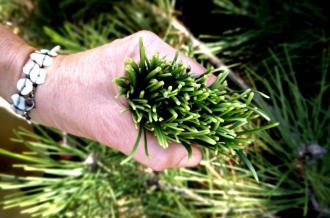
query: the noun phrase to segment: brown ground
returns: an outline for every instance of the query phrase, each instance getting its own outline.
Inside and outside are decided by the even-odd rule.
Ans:
[[[14,137],[13,130],[21,126],[26,128],[30,128],[24,121],[20,120],[12,115],[0,105],[0,147],[9,150],[18,152],[24,148],[22,145],[11,142],[10,138]],[[10,167],[14,163],[13,159],[0,156],[0,173],[14,173],[16,174],[20,172]],[[20,215],[18,209],[3,210],[1,205],[0,210],[0,218],[27,218],[30,216]],[[1,202],[4,196],[9,193],[1,190],[0,190],[0,200]]]

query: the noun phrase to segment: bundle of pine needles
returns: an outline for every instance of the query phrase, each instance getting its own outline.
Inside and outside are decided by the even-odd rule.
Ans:
[[[120,91],[119,95],[124,95],[128,102],[128,110],[132,112],[132,117],[139,131],[138,137],[132,153],[136,150],[143,132],[145,140],[145,150],[147,155],[146,130],[153,133],[162,147],[167,148],[169,142],[182,143],[191,155],[191,144],[196,144],[220,151],[227,148],[231,148],[237,151],[252,140],[245,134],[254,130],[244,128],[249,125],[250,121],[261,115],[267,119],[269,118],[261,111],[257,108],[251,105],[254,94],[250,89],[239,92],[231,90],[227,85],[226,78],[229,72],[223,69],[213,71],[209,70],[202,74],[197,76],[194,75],[190,68],[177,61],[178,55],[176,55],[172,62],[167,61],[165,57],[161,57],[157,53],[149,60],[146,56],[142,41],[140,39],[140,63],[135,63],[131,58],[125,62],[125,68],[127,75],[116,79],[115,82],[120,87]],[[221,71],[214,82],[209,86],[206,85],[206,81],[209,75],[217,71]]]

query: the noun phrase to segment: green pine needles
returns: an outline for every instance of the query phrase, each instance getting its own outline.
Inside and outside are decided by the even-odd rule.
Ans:
[[[242,92],[234,91],[227,87],[226,77],[229,72],[222,69],[212,71],[208,70],[201,75],[195,76],[191,70],[182,63],[177,61],[178,55],[170,62],[156,54],[149,60],[146,56],[142,41],[140,39],[140,63],[136,63],[130,59],[125,62],[125,68],[127,75],[116,79],[115,82],[120,88],[120,95],[126,96],[129,106],[128,110],[132,112],[132,117],[139,131],[136,143],[133,149],[132,154],[136,150],[142,135],[149,131],[153,133],[162,147],[166,150],[169,142],[175,142],[183,144],[191,155],[191,144],[196,144],[219,151],[229,148],[236,149],[240,149],[252,140],[245,133],[255,131],[252,129],[247,130],[251,120],[256,119],[260,115],[268,119],[266,115],[257,108],[251,105],[254,94],[250,89]],[[219,70],[220,72],[215,81],[209,86],[206,85],[206,81],[209,75]],[[148,154],[147,143],[145,140],[145,146],[146,154]]]

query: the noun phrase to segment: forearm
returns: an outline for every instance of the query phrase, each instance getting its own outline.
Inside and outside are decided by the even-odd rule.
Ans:
[[[12,94],[16,93],[16,82],[20,77],[22,73],[22,69],[29,57],[29,55],[34,49],[26,43],[16,35],[11,32],[8,28],[0,24],[0,96],[9,101]]]

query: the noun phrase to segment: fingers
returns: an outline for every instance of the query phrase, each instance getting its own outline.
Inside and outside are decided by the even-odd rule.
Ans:
[[[134,60],[139,61],[139,40],[142,39],[146,52],[148,58],[151,58],[154,54],[158,53],[166,58],[170,61],[172,61],[177,51],[178,50],[174,48],[169,45],[160,38],[155,34],[151,32],[147,31],[140,31],[130,36],[126,39],[126,38],[123,40],[129,40],[134,46],[131,55]],[[186,56],[182,53],[180,51],[178,59],[191,68],[192,72],[198,74],[205,72],[205,68],[201,65],[197,63],[197,62]]]
[[[108,71],[114,73],[113,78],[123,75],[124,67],[123,61],[128,58],[131,58],[137,62],[141,61],[140,60],[140,55],[139,40],[142,39],[145,49],[147,57],[150,58],[155,54],[158,53],[170,61],[172,61],[176,54],[177,50],[169,45],[160,38],[155,34],[149,31],[141,31],[121,39],[118,39],[107,45],[101,47],[102,53],[104,53],[106,57],[106,64],[103,65],[108,67]],[[179,54],[178,60],[183,62],[188,67],[190,67],[193,74],[198,75],[206,71],[204,67],[189,57],[188,57],[181,52]],[[210,75],[206,83],[209,84],[216,78],[212,75]],[[116,61],[111,63],[111,60],[118,60],[116,64]]]
[[[97,120],[97,124],[91,124],[99,126],[94,131],[93,138],[95,138],[99,141],[113,148],[115,148],[127,155],[130,154],[135,143],[138,134],[138,130],[134,126],[130,113],[127,112],[121,113],[122,106],[113,102],[112,104],[105,107],[100,104],[100,109],[95,121]],[[171,143],[167,149],[162,148],[158,143],[156,138],[151,133],[147,133],[147,141],[149,157],[145,154],[144,145],[144,137],[142,136],[137,150],[134,157],[135,160],[157,171],[167,169],[165,168],[184,167],[189,167],[197,165],[201,160],[201,152],[196,146],[192,146],[192,156],[189,160],[187,151],[182,144]]]
[[[137,63],[140,59],[139,56],[139,40],[142,38],[145,49],[147,57],[150,58],[155,54],[158,53],[170,61],[172,61],[176,54],[178,50],[174,48],[165,42],[155,34],[151,32],[147,31],[141,31],[134,34],[123,39],[123,41],[128,41],[132,44],[133,49],[131,52],[130,57],[134,59]],[[179,52],[178,60],[183,62],[187,67],[189,67],[194,75],[198,75],[205,72],[206,70],[204,67],[192,59],[193,58],[188,57],[181,52]],[[206,82],[209,86],[215,79],[215,75],[210,75]]]
[[[157,171],[167,169],[165,168],[186,167],[191,167],[197,165],[201,160],[202,155],[200,149],[192,145],[192,154],[191,158],[188,157],[188,153],[182,144],[171,143],[167,149],[162,148],[157,141],[155,137],[148,133],[147,140],[149,155],[149,157],[146,156],[144,149],[144,140],[142,140],[134,158],[136,160],[144,164]]]
[[[177,49],[175,49],[163,41],[161,40],[156,43],[151,42],[151,46],[148,46],[148,44],[144,45],[146,46],[146,52],[148,57],[152,57],[153,54],[157,53],[157,52],[166,57],[169,61],[173,60],[174,57],[177,51]],[[178,58],[180,60],[188,67],[190,68],[193,74],[194,75],[198,75],[203,73],[207,70],[204,67],[192,59],[193,58],[188,57],[181,52],[180,51]],[[209,75],[208,80],[207,78],[206,84],[209,85],[215,80],[215,76],[213,75]],[[148,43],[148,42],[149,41],[145,42]]]

